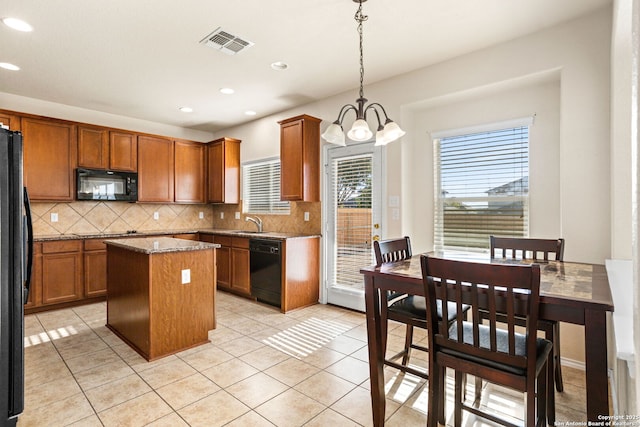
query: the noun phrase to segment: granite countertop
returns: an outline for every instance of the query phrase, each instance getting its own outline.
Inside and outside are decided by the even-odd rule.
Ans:
[[[320,235],[312,235],[296,233],[274,232],[267,231],[260,233],[254,231],[248,230],[216,229],[200,229],[198,230],[165,230],[137,232],[107,233],[75,234],[76,233],[49,235],[38,235],[34,236],[34,241],[41,242],[59,240],[90,239],[99,238],[110,239],[140,237],[162,236],[182,234],[195,234],[195,233],[224,235],[248,238],[258,238],[278,240],[282,240],[300,238],[307,238],[320,237]]]
[[[205,250],[219,248],[219,244],[188,240],[165,237],[145,237],[140,238],[114,239],[105,240],[105,244],[119,247],[136,252],[149,254]]]

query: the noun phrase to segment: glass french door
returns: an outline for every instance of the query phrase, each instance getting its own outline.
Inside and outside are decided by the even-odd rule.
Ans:
[[[327,220],[325,234],[325,251],[327,263],[326,276],[326,290],[327,302],[356,310],[364,311],[364,280],[359,271],[361,267],[374,264],[373,248],[372,244],[374,237],[380,234],[381,190],[381,150],[370,142],[353,146],[341,147],[332,147],[327,150],[327,172],[325,186],[326,214]]]

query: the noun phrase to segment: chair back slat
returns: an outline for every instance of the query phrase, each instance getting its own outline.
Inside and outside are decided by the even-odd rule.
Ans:
[[[440,349],[449,349],[522,369],[535,366],[537,328],[539,301],[540,269],[538,264],[524,265],[508,265],[477,263],[441,259],[422,255],[421,260],[427,306],[427,322],[430,345]],[[459,311],[462,304],[470,305],[471,309],[465,320],[460,315],[458,320],[449,325],[445,322],[437,322],[437,299],[442,300],[442,311],[446,312],[447,302],[454,303]],[[516,334],[516,317],[527,318],[525,338]],[[479,310],[487,310],[490,314],[488,323],[482,323]],[[504,314],[507,328],[496,320],[496,313]],[[532,359],[526,355],[534,355]]]
[[[410,240],[408,236],[398,239],[392,239],[381,241],[374,241],[374,250],[376,261],[376,265],[379,266],[385,263],[391,263],[411,258],[412,254]]]
[[[527,259],[548,261],[550,260],[563,261],[564,255],[564,238],[555,239],[519,238],[490,236],[490,249],[491,257],[519,259]]]

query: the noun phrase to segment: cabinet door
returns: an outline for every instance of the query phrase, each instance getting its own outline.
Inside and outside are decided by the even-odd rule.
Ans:
[[[303,133],[302,120],[298,120],[293,122],[287,123],[281,125],[281,199],[284,200],[294,201],[303,199]]]
[[[231,288],[231,248],[226,246],[221,247],[216,249],[216,256],[217,278],[217,286],[220,288]]]
[[[23,118],[21,122],[22,131],[24,138],[24,185],[28,187],[30,196],[33,201],[43,200],[54,201],[74,201],[74,173],[77,162],[76,126],[61,122],[29,118]]]
[[[20,131],[20,118],[8,112],[0,112],[0,124],[5,125],[3,126],[8,126],[10,130],[15,131]]]
[[[250,286],[250,254],[249,250],[236,248],[232,248],[232,289],[239,291],[246,294],[250,294],[251,291]]]
[[[210,142],[207,148],[208,188],[208,195],[207,199],[209,203],[218,203],[235,204],[239,203],[240,197],[240,140],[229,138],[221,138],[221,139]]]
[[[108,132],[106,129],[86,127],[78,127],[78,166],[87,168],[100,169],[107,169],[109,164],[109,149]]]
[[[175,141],[175,201],[185,203],[206,203],[205,198],[205,145],[201,143],[186,141]]]
[[[138,201],[143,202],[174,202],[174,160],[173,141],[163,138],[148,136],[138,136]]]
[[[82,284],[81,280],[82,274],[82,258],[80,252],[66,253],[43,254],[42,263],[42,301],[43,305],[59,303],[78,300],[83,297]]]
[[[84,264],[84,296],[88,298],[107,295],[107,259],[106,244],[100,239],[88,239],[84,241],[84,250],[83,254]]]
[[[113,131],[111,131],[109,135],[109,168],[115,170],[136,172],[138,168],[137,159],[137,141],[136,134]]]

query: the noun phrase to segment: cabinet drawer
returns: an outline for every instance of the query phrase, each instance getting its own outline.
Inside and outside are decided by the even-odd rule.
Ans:
[[[85,251],[89,251],[106,250],[106,245],[102,239],[86,239],[88,240],[84,240],[84,249]]]
[[[232,246],[232,239],[230,236],[214,235],[213,242],[219,244],[223,246]]]
[[[82,245],[82,240],[65,240],[63,241],[59,241],[43,242],[42,247],[42,252],[46,254],[51,253],[78,252],[81,251]]]
[[[249,238],[233,237],[231,246],[235,248],[249,249]]]

